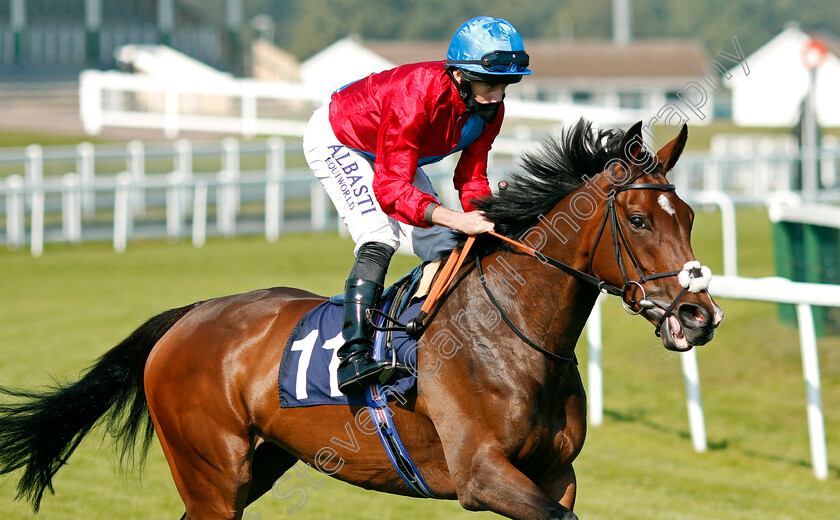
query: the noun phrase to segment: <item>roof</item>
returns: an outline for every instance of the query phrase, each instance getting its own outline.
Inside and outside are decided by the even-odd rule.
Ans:
[[[624,46],[605,40],[578,40],[568,41],[532,40],[526,41],[526,49],[531,57],[531,67],[534,71],[534,79],[611,78],[660,78],[693,77],[697,74],[691,67],[692,63],[703,65],[709,58],[703,47],[697,40],[653,39],[649,40],[635,40]],[[397,65],[416,62],[443,59],[449,44],[445,41],[398,41],[366,40],[361,43],[370,50]]]
[[[802,69],[802,57],[801,50],[810,39],[816,39],[823,43],[831,56],[840,57],[840,41],[831,33],[823,31],[803,31],[796,22],[789,22],[783,30],[747,57],[745,61],[750,64],[750,70],[758,70],[765,66],[772,68],[777,68],[781,66],[795,66]],[[738,64],[730,67],[729,71],[734,76],[724,81],[731,88],[747,81],[754,82],[754,77],[741,74],[733,74],[741,69],[742,65]]]
[[[151,76],[170,79],[187,77],[194,79],[215,80],[232,77],[227,73],[223,72],[185,54],[165,45],[147,44],[128,44],[116,48],[114,54],[119,65],[132,71]]]
[[[369,50],[391,62],[395,65],[399,65],[419,62],[441,60],[445,58],[449,43],[448,41],[438,40],[431,41],[429,40],[407,41],[391,40],[364,40],[360,43]]]
[[[826,47],[829,52],[840,57],[840,39],[830,32],[818,30],[807,30],[806,32],[810,37],[819,41]]]

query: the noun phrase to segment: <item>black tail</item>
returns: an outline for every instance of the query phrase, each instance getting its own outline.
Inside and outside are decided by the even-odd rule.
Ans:
[[[38,511],[44,492],[48,489],[53,493],[52,478],[71,455],[88,432],[103,419],[107,420],[108,430],[120,447],[121,461],[134,460],[135,450],[138,434],[143,431],[138,461],[142,464],[154,433],[144,393],[144,367],[151,350],[164,333],[197,304],[167,311],[147,321],[118,345],[103,355],[77,382],[70,384],[59,384],[42,391],[30,392],[0,388],[0,393],[17,398],[16,402],[8,404],[0,403],[0,476],[25,467],[23,475],[17,487],[17,499],[24,498],[32,504],[34,511]]]

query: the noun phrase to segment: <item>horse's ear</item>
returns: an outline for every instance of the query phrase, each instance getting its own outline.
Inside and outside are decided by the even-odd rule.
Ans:
[[[687,140],[688,132],[687,124],[684,124],[679,134],[670,142],[661,148],[657,153],[657,160],[662,166],[661,173],[664,175],[674,167],[683,151]]]
[[[629,166],[639,163],[639,158],[643,152],[644,145],[641,133],[642,121],[639,121],[630,128],[625,134],[621,143],[619,157],[623,164]]]

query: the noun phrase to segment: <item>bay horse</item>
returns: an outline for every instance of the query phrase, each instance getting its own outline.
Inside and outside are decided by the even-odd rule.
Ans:
[[[572,519],[577,485],[573,462],[582,449],[586,432],[585,393],[574,357],[575,345],[600,291],[617,294],[628,311],[641,314],[655,326],[665,348],[681,352],[710,341],[723,315],[705,290],[689,287],[701,273],[683,266],[695,259],[689,242],[694,213],[665,179],[683,151],[688,127],[653,155],[642,144],[641,121],[627,131],[594,129],[584,120],[524,158],[525,173],[513,176],[506,189],[479,203],[502,237],[520,239],[531,255],[495,237],[482,236],[476,242],[477,262],[467,262],[425,328],[417,354],[417,388],[390,405],[395,425],[422,478],[437,498],[456,499],[468,510],[488,510],[513,519]],[[365,406],[280,407],[277,371],[286,343],[297,321],[326,298],[296,288],[273,288],[207,300],[167,311],[149,320],[118,345],[103,355],[78,381],[35,392],[1,389],[13,402],[0,404],[0,474],[23,470],[16,492],[37,510],[46,490],[53,492],[52,478],[95,424],[106,423],[126,457],[144,453],[156,433],[186,510],[183,519],[241,519],[246,506],[268,491],[298,460],[358,487],[411,496],[411,488],[397,475],[376,435],[363,429]]]

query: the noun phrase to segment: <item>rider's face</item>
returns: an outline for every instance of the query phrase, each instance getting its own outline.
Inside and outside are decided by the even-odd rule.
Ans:
[[[493,103],[498,103],[502,101],[507,85],[505,84],[494,84],[482,82],[472,81],[471,86],[476,102],[484,104]]]
[[[470,83],[474,98],[476,102],[484,104],[493,103],[498,103],[502,101],[507,84],[494,84],[476,81],[471,81]],[[458,82],[462,81],[463,73],[459,70],[455,70],[453,74]]]

